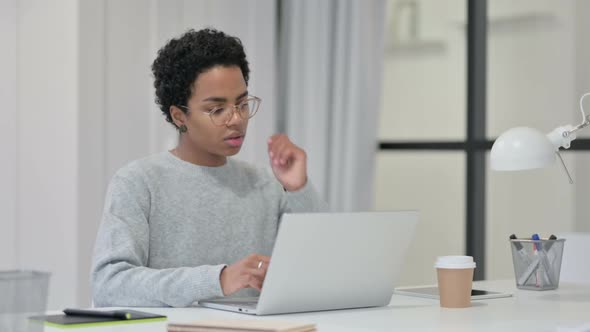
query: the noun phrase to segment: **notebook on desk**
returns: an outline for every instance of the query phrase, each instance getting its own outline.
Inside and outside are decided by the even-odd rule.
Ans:
[[[46,325],[59,328],[72,328],[97,326],[114,325],[126,324],[143,323],[159,321],[164,321],[168,318],[165,316],[141,311],[125,310],[133,315],[128,319],[122,319],[103,317],[81,316],[73,316],[62,314],[57,315],[37,316],[30,317],[29,319],[36,321],[44,322]]]
[[[418,213],[414,211],[392,212],[326,213],[283,214],[271,260],[260,297],[254,298],[223,298],[198,302],[201,306],[249,314],[262,315],[366,307],[383,306],[389,304],[396,279],[401,269],[418,220]]]

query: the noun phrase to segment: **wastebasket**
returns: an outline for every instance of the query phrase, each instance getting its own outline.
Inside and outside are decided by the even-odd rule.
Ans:
[[[38,332],[43,331],[43,322],[29,321],[28,317],[43,314],[46,310],[49,280],[50,274],[45,272],[33,271],[20,270],[16,271],[0,271],[0,331],[23,332]]]

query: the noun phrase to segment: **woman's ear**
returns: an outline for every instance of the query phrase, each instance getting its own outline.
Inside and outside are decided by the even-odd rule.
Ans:
[[[172,105],[174,106],[170,106],[170,113],[173,123],[178,127],[180,127],[185,124],[186,120],[186,115],[179,107]]]

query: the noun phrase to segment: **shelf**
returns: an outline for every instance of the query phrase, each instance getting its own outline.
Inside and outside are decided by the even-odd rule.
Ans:
[[[435,40],[416,40],[414,41],[397,41],[387,44],[385,49],[385,53],[389,55],[400,55],[435,54],[439,54],[445,52],[446,46],[443,41]]]
[[[512,28],[537,26],[540,24],[551,24],[557,21],[555,14],[548,12],[534,12],[532,13],[526,13],[507,16],[502,16],[490,17],[488,20],[488,28],[490,31],[499,30],[506,30]],[[463,22],[458,25],[462,28],[466,27],[467,23]]]

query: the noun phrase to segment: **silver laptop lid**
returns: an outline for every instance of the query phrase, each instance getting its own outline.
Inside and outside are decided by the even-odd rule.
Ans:
[[[398,211],[393,212],[326,213],[283,214],[281,223],[269,267],[256,311],[257,315],[378,306],[388,305],[396,280],[400,272],[418,220],[418,211]]]

